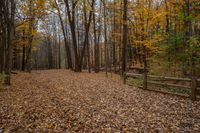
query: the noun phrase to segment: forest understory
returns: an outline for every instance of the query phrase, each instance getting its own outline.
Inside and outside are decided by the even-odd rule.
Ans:
[[[13,75],[11,86],[7,86],[0,90],[0,132],[110,132],[159,133],[167,133],[171,132],[178,133],[182,132],[199,133],[200,131],[200,101],[194,101],[176,96],[162,94],[143,90],[132,86],[124,85],[120,77],[114,74],[106,78],[105,73],[94,73],[90,74],[86,72],[77,73],[67,70],[44,70],[42,71],[34,71],[30,74],[23,72],[19,72]]]

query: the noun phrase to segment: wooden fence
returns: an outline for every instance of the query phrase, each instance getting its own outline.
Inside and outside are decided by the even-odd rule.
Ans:
[[[142,88],[144,89],[148,89],[149,90],[147,86],[147,84],[151,84],[155,85],[164,86],[180,88],[184,88],[185,89],[190,90],[190,96],[189,96],[192,100],[196,100],[197,96],[197,93],[198,83],[200,83],[200,79],[192,78],[184,78],[170,77],[162,76],[148,75],[132,73],[125,73],[124,76],[124,83],[126,83],[126,79],[129,77],[136,77],[134,78],[139,77],[143,79],[143,84]],[[173,82],[173,81],[178,82],[183,82],[188,84],[186,85],[182,85],[177,83],[168,83],[171,82],[172,81]],[[147,79],[150,79],[154,81],[150,81]],[[167,80],[168,82],[167,84],[166,82]],[[156,90],[160,92],[162,91]],[[145,78],[145,82],[144,80]]]

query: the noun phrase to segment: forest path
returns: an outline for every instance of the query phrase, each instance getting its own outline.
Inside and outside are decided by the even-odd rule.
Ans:
[[[19,72],[18,74],[13,75],[12,86],[0,90],[0,131],[21,132],[25,131],[34,132],[104,132],[119,132],[123,131],[151,133],[159,132],[163,133],[168,132],[191,132],[196,133],[200,132],[200,101],[192,102],[188,99],[184,99],[180,97],[151,92],[121,84],[122,82],[119,76],[115,75],[113,77],[106,78],[104,73],[95,74],[95,73],[90,74],[85,72],[81,73],[76,73],[66,70],[47,70],[43,71],[35,71],[31,74]]]

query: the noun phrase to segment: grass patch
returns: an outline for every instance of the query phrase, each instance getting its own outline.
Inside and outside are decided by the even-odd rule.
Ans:
[[[148,88],[153,89],[151,90],[155,90],[167,92],[174,94],[177,94],[190,95],[190,90],[188,89],[176,87],[172,87],[160,85],[154,85],[150,84],[152,85],[148,84]]]
[[[143,79],[139,77],[136,77],[132,78],[127,78],[127,83],[134,86],[139,87],[143,85]]]

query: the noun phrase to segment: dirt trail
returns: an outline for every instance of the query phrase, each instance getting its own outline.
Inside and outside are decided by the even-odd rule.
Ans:
[[[0,90],[0,131],[17,132],[82,132],[122,132],[151,133],[164,133],[175,132],[173,133],[185,132],[200,133],[200,101],[192,102],[188,99],[183,99],[179,97],[152,92],[147,91],[122,84],[119,76],[115,75],[113,77],[106,78],[104,73],[96,74],[90,74],[85,72],[81,73],[76,73],[65,70],[50,70],[46,71],[36,71],[30,74],[20,72],[12,77],[12,86],[5,89]]]

